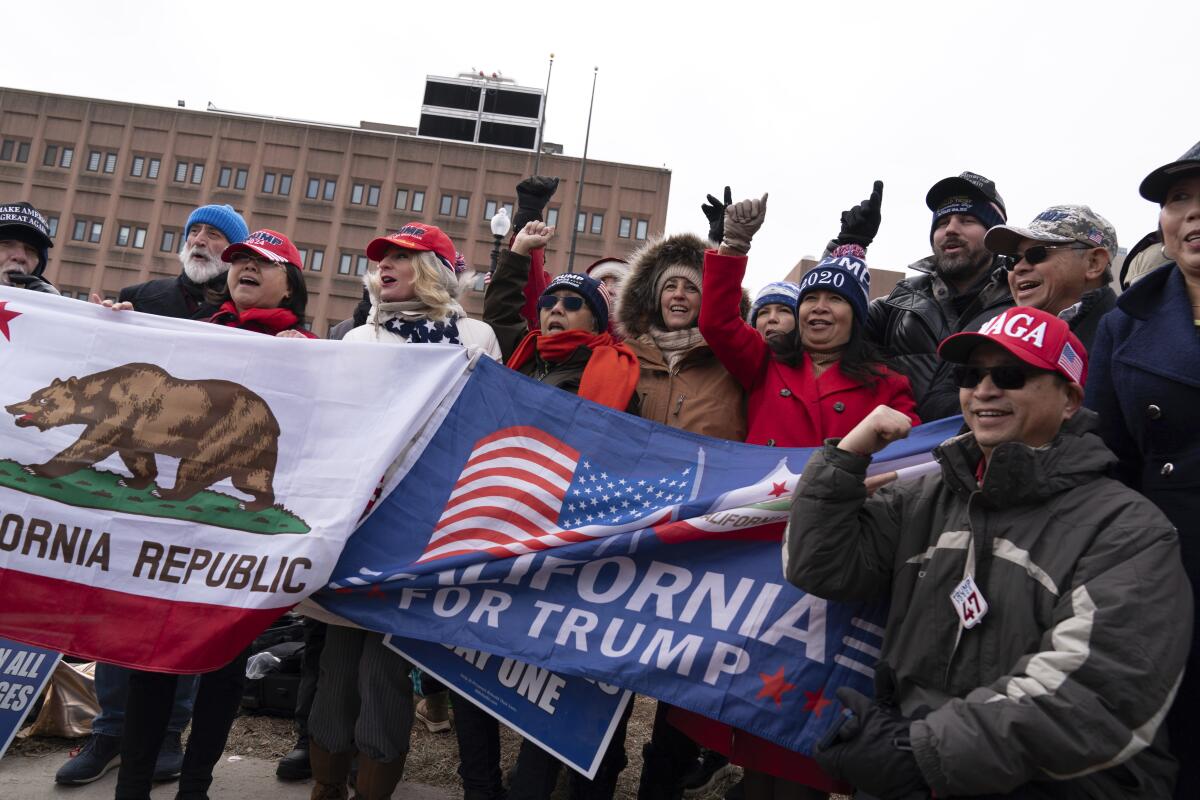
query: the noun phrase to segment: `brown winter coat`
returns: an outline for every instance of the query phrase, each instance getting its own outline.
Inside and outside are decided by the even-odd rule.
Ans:
[[[655,280],[668,265],[682,263],[702,269],[705,244],[698,236],[683,234],[654,241],[633,256],[630,274],[623,283],[618,308],[619,324],[626,343],[638,356],[642,372],[635,393],[640,401],[641,417],[673,427],[708,436],[743,442],[747,433],[744,390],[724,368],[706,344],[699,343],[683,356],[672,372],[665,357],[648,333],[652,326],[662,326],[658,297],[655,292]],[[748,298],[744,298],[744,313],[749,310]]]

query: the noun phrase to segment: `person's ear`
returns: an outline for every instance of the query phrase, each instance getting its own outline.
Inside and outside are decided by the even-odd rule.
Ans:
[[[1087,263],[1085,271],[1085,278],[1088,282],[1100,279],[1113,260],[1111,255],[1107,249],[1098,247],[1087,251],[1086,255],[1087,259]]]
[[[1064,406],[1063,419],[1065,421],[1071,418],[1082,407],[1084,398],[1084,390],[1082,386],[1072,381],[1065,381],[1065,390],[1067,397],[1066,405]]]

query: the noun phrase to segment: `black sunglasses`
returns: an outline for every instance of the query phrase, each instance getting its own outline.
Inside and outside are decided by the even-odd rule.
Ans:
[[[966,389],[972,389],[978,386],[984,376],[990,375],[993,383],[998,389],[1007,390],[1015,390],[1023,388],[1029,378],[1041,374],[1053,374],[1046,370],[1016,365],[1005,365],[987,368],[962,365],[956,365],[953,369],[953,377],[957,386]]]
[[[539,298],[538,305],[539,309],[546,310],[553,309],[560,301],[568,312],[579,311],[583,306],[585,301],[582,297],[571,295],[566,296],[548,295],[544,295]]]
[[[1027,261],[1031,266],[1044,262],[1049,258],[1049,251],[1062,249],[1067,250],[1075,250],[1094,249],[1086,245],[1039,245],[1025,249],[1024,253],[1007,256],[1005,262],[1006,268],[1011,271],[1023,260]]]

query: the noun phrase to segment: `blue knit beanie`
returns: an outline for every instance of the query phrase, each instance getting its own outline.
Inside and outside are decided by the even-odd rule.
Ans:
[[[195,209],[188,218],[184,233],[185,238],[195,224],[207,224],[221,231],[225,236],[230,244],[236,244],[245,240],[249,233],[248,226],[242,216],[230,205],[211,204]]]
[[[753,327],[756,323],[756,318],[763,307],[770,304],[777,304],[785,306],[795,315],[799,301],[799,285],[795,283],[786,281],[769,283],[761,289],[753,302],[747,321]]]
[[[870,273],[864,260],[865,250],[857,245],[841,245],[824,258],[804,276],[800,284],[798,301],[802,301],[805,295],[814,291],[829,291],[844,297],[852,306],[857,321],[861,324],[866,323],[870,290]]]
[[[564,273],[554,278],[543,291],[542,296],[553,294],[556,290],[567,289],[580,295],[593,313],[599,333],[608,330],[610,310],[609,296],[607,290],[601,282],[582,273]]]

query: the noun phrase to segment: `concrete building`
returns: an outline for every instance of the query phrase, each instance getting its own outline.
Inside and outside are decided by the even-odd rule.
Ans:
[[[416,219],[437,225],[447,232],[479,276],[467,276],[463,302],[468,312],[478,313],[493,241],[488,222],[498,207],[515,203],[515,184],[533,171],[534,151],[440,140],[416,135],[413,128],[365,122],[356,127],[265,117],[225,111],[162,107],[0,88],[0,201],[29,201],[50,219],[54,241],[46,277],[64,292],[82,298],[93,292],[113,298],[122,287],[152,278],[177,275],[184,225],[191,210],[206,203],[228,203],[244,214],[251,229],[271,228],[288,234],[303,252],[310,295],[307,322],[318,335],[350,315],[361,294],[361,276],[368,264],[363,250],[372,238]],[[576,271],[602,256],[625,256],[665,226],[671,174],[667,169],[589,160],[577,223]],[[573,213],[581,162],[544,145],[540,173],[563,178],[547,214],[549,224],[567,221]],[[554,272],[565,271],[571,231],[565,223],[547,252],[547,266]]]

